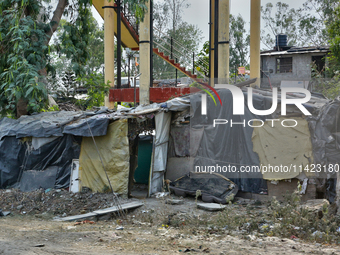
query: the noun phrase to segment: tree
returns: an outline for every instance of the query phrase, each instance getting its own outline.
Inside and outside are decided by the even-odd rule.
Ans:
[[[192,67],[192,54],[198,50],[199,43],[202,38],[202,31],[195,25],[183,22],[181,16],[184,8],[190,7],[186,0],[172,0],[155,4],[154,9],[154,25],[156,28],[154,31],[154,41],[156,46],[167,55],[171,55],[171,38],[173,38],[173,59],[177,58],[179,63],[189,68]],[[154,78],[158,79],[165,78],[175,78],[175,68],[170,65],[154,54]],[[179,77],[183,76],[179,71]]]
[[[63,41],[65,38],[65,31],[68,25],[67,20],[61,20],[60,25],[56,33],[56,38],[51,46],[51,50],[53,52],[51,64],[56,72],[49,76],[48,88],[50,93],[57,96],[57,102],[67,102],[78,105],[80,108],[85,110],[94,106],[102,106],[104,103],[104,96],[109,92],[109,86],[104,83],[103,66],[104,68],[104,34],[103,27],[99,28],[97,21],[93,17],[91,13],[89,13],[88,22],[89,20],[89,37],[87,49],[88,58],[86,62],[81,65],[75,65],[71,58],[76,54],[72,52],[71,57],[66,53],[71,52],[76,48],[71,45],[71,50],[63,48]],[[79,93],[86,93],[86,96],[79,97]],[[78,71],[77,76],[74,74]],[[117,58],[115,55],[115,63]]]
[[[332,23],[335,17],[333,16],[335,15],[334,11],[339,2],[338,0],[307,0],[303,5],[303,7],[297,10],[298,16],[298,23],[299,29],[298,34],[301,41],[301,45],[310,45],[317,46],[326,45],[329,38],[328,35],[327,28],[328,24]]]
[[[19,100],[22,105],[26,105],[28,112],[35,112],[47,107],[46,74],[51,71],[49,44],[53,34],[57,29],[63,14],[69,20],[64,27],[62,44],[60,49],[67,57],[71,59],[73,69],[76,75],[82,74],[83,69],[80,67],[85,64],[89,56],[86,50],[90,38],[89,35],[90,31],[89,17],[91,4],[90,0],[69,1],[65,0],[58,0],[57,5],[52,16],[51,13],[52,7],[49,0],[2,0],[0,4],[0,50],[1,54],[0,61],[0,115],[15,115]],[[145,0],[123,0],[123,3],[129,3],[129,9],[136,14],[138,18],[142,18],[146,10]]]
[[[333,13],[334,15],[333,20],[328,23],[327,27],[328,37],[330,38],[329,41],[331,53],[330,58],[332,66],[334,73],[337,69],[338,73],[340,69],[340,4],[338,4],[337,9],[336,7]]]
[[[338,0],[306,0],[302,7],[296,10],[293,8],[289,8],[288,4],[279,1],[276,5],[276,11],[273,15],[273,3],[267,3],[265,7],[262,7],[262,19],[264,19],[266,31],[263,31],[262,41],[268,49],[272,49],[275,45],[275,36],[280,33],[286,34],[288,37],[288,46],[323,46],[328,44],[327,24],[333,21],[334,17],[334,13],[333,11],[338,4]]]
[[[132,77],[138,74],[138,69],[136,65],[135,64],[135,57],[138,52],[132,50],[127,48],[126,50],[125,48],[125,56],[126,57],[122,58],[122,72],[123,72],[125,76]],[[129,84],[132,86],[133,86],[133,84]]]
[[[186,1],[188,0],[172,0],[170,1],[166,1],[165,3],[170,11],[172,15],[172,35],[175,36],[176,28],[177,30],[178,26],[182,23],[182,16],[183,10],[190,7],[190,4]]]
[[[206,77],[209,77],[209,41],[206,41],[204,44],[202,49],[197,56],[198,58],[195,63],[195,67],[198,71],[203,72]]]
[[[245,22],[241,15],[240,14],[236,17],[230,14],[230,65],[231,67],[238,66],[247,66],[248,64],[249,45],[250,41],[250,36],[248,31],[248,34],[245,28]]]
[[[288,38],[288,45],[292,46],[297,44],[298,40],[297,26],[298,18],[297,14],[294,8],[290,9],[288,4],[280,2],[276,2],[276,11],[273,15],[273,7],[274,7],[272,3],[267,3],[265,7],[261,7],[262,15],[262,19],[264,20],[265,26],[268,32],[262,37],[262,41],[266,46],[269,50],[275,46],[275,39],[276,35],[281,34],[286,34]]]
[[[250,36],[247,32],[245,28],[245,22],[240,14],[236,17],[230,14],[230,33],[229,48],[230,56],[229,61],[230,69],[230,73],[234,73],[233,67],[238,66],[247,66],[248,64],[249,46]],[[210,75],[209,74],[209,41],[204,43],[204,44],[202,49],[198,55],[198,60],[196,61],[199,65],[204,67],[204,71],[206,76]]]

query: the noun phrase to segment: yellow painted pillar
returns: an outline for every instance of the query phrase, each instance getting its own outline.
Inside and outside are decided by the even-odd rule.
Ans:
[[[104,0],[104,54],[105,76],[105,82],[111,81],[110,85],[113,89],[114,85],[114,9],[109,7],[114,6],[114,1],[111,0],[110,3],[108,0]],[[113,109],[114,107],[114,102],[109,102],[109,98],[107,95],[105,98],[105,104],[108,108]]]
[[[219,27],[218,36],[218,51],[219,55],[218,62],[218,80],[219,84],[228,84],[229,82],[229,17],[230,11],[229,6],[229,0],[220,0],[219,5],[219,24],[218,29]]]
[[[150,0],[146,3],[148,11],[145,14],[143,22],[140,23],[139,47],[140,63],[140,74],[141,72],[140,81],[139,93],[140,105],[151,103],[150,102],[150,92],[149,94],[150,88],[150,11],[149,13],[150,7]]]
[[[214,0],[210,0],[211,2],[211,7],[210,12],[211,18],[210,37],[211,45],[210,62],[210,71],[209,69],[210,75],[210,81],[211,81],[210,85],[213,86],[214,86],[214,65],[214,41],[215,43],[214,36],[215,35],[214,31],[215,25],[214,27],[215,13],[215,2]]]
[[[257,78],[257,79],[256,83],[252,86],[258,85],[256,86],[260,87],[260,76],[261,78],[260,69],[260,38],[261,4],[261,0],[251,0],[251,11],[250,32],[250,78]]]

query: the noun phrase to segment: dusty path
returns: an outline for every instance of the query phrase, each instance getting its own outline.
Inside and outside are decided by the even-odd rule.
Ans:
[[[74,226],[74,223],[54,222],[50,220],[38,219],[31,216],[0,217],[0,254],[11,255],[18,254],[22,255],[39,254],[113,254],[180,254],[190,250],[190,254],[204,253],[208,254],[340,254],[340,246],[326,246],[318,244],[307,244],[307,243],[274,237],[267,237],[251,241],[235,236],[210,234],[209,236],[203,231],[198,231],[194,234],[179,229],[171,228],[166,229],[146,224],[137,224],[123,223],[124,230],[116,230],[117,224],[111,221],[102,221],[95,224],[86,224]],[[39,245],[44,247],[34,247]]]
[[[5,211],[11,211],[12,215],[0,218],[0,254],[9,255],[21,255],[100,254],[179,254],[183,253],[198,254],[297,254],[340,254],[340,246],[332,245],[326,245],[325,243],[340,243],[339,234],[336,230],[340,222],[328,216],[317,221],[314,214],[303,222],[298,221],[300,216],[296,216],[297,207],[285,207],[281,205],[274,210],[288,209],[283,218],[295,217],[296,221],[283,228],[284,220],[272,217],[268,209],[269,204],[264,204],[249,200],[245,201],[239,200],[233,204],[229,204],[223,212],[208,212],[198,209],[194,198],[183,198],[183,203],[179,205],[171,205],[166,203],[167,198],[158,199],[152,198],[141,200],[145,205],[128,213],[127,219],[123,221],[104,216],[94,224],[89,223],[78,225],[73,222],[55,222],[52,217],[73,215],[111,206],[111,197],[106,194],[81,193],[74,195],[62,190],[49,192],[39,191],[24,194],[17,191],[0,191],[0,207]],[[301,239],[313,222],[317,223],[322,239],[318,238],[310,232],[308,242]],[[334,231],[325,236],[328,227]],[[289,238],[272,237],[275,235],[285,236]],[[291,225],[300,222],[306,225]],[[279,234],[283,231],[287,231],[284,235]],[[321,226],[323,222],[331,221]]]

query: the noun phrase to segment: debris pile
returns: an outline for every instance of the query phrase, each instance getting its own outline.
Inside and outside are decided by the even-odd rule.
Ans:
[[[58,103],[59,110],[62,111],[81,111],[81,109],[74,104],[73,104],[69,102],[65,102],[63,103]]]
[[[22,192],[16,189],[9,189],[5,190],[0,190],[0,208],[4,211],[10,211],[14,214],[24,214],[33,215],[46,213],[51,215],[60,216],[67,216],[87,213],[96,210],[114,206],[113,202],[112,193],[94,193],[89,191],[78,193],[70,193],[69,191],[61,189],[49,189],[45,190],[41,189],[30,192]],[[125,202],[122,198],[121,202]]]

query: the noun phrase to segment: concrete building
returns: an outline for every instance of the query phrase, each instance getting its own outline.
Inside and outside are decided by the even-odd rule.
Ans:
[[[312,63],[315,63],[318,71],[323,72],[325,65],[325,56],[330,52],[329,47],[294,47],[286,46],[280,48],[276,47],[272,50],[261,52],[261,86],[268,87],[270,82],[273,87],[280,87],[282,81],[287,84],[287,82],[291,84],[293,83],[304,82],[306,89],[312,77]]]

